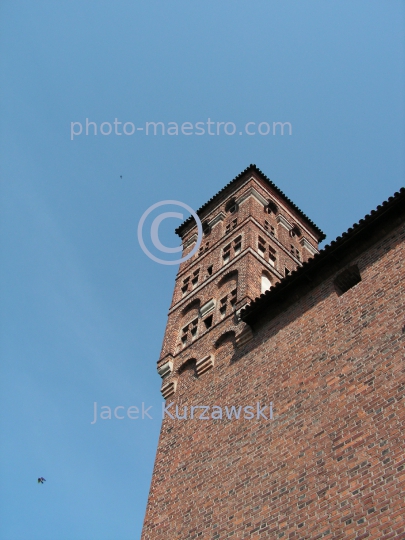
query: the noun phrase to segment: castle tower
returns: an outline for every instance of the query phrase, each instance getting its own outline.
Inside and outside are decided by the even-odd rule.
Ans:
[[[404,395],[405,294],[405,187],[318,253],[318,244],[325,236],[256,166],[250,166],[198,210],[205,233],[199,252],[179,267],[158,369],[163,380],[164,414],[141,540],[308,539],[404,539],[405,524]],[[191,217],[178,228],[185,254],[194,248],[198,232]]]
[[[239,346],[249,335],[249,330],[239,319],[238,315],[241,309],[273,286],[318,252],[318,244],[326,235],[298,208],[255,166],[251,165],[197,211],[202,222],[204,236],[198,252],[180,266],[177,276],[162,349],[157,369],[163,379],[162,394],[167,399],[175,393],[181,371],[193,364],[197,377],[212,368],[215,362],[215,352],[222,343],[229,342]],[[189,218],[176,231],[183,241],[183,257],[192,250],[197,239],[197,228],[193,218]]]

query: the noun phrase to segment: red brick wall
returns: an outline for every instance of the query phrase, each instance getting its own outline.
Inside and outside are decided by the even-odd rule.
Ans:
[[[215,343],[224,328],[239,332],[240,326],[230,320],[214,327],[175,360],[178,368],[188,357],[198,359],[211,351],[215,356],[215,367],[198,377],[192,361],[178,374],[177,392],[168,400],[181,408],[199,405],[239,406],[274,403],[274,420],[191,420],[165,419],[162,425],[142,539],[162,539],[289,538],[314,540],[321,538],[361,539],[405,538],[404,404],[405,284],[405,229],[402,225],[362,253],[358,250],[350,263],[359,265],[362,281],[339,297],[335,291],[332,274],[275,317],[262,320],[251,341],[238,350],[232,334],[215,349]],[[252,253],[237,266],[247,291],[257,277]],[[246,234],[255,234],[253,225]]]
[[[185,321],[182,312],[189,303],[198,300],[202,306],[213,297],[218,303],[223,294],[218,289],[218,283],[229,270],[238,269],[238,309],[261,294],[261,276],[264,269],[271,277],[272,286],[285,276],[285,267],[291,271],[308,259],[309,252],[301,246],[300,241],[304,237],[313,247],[317,248],[316,233],[296,214],[294,210],[258,178],[248,175],[232,193],[210,208],[201,216],[201,220],[211,222],[218,216],[222,216],[203,239],[199,251],[192,257],[180,266],[176,281],[173,297],[160,358],[163,362],[169,355],[173,356],[179,352],[179,334]],[[265,212],[264,204],[253,196],[245,197],[253,188],[265,202],[271,199],[276,202],[278,209],[277,214]],[[296,224],[302,230],[301,237],[292,237],[287,229],[276,221],[281,215],[291,224]],[[188,231],[183,235],[184,255],[190,252],[195,244],[186,246],[191,237],[196,237],[196,228],[193,221]],[[231,213],[226,211],[227,202],[232,198],[241,201],[237,212]],[[258,236],[266,241],[266,258],[261,257],[258,251]],[[230,260],[226,266],[223,262],[224,248],[231,243]],[[234,253],[234,241],[238,236],[242,237],[241,253]],[[276,259],[274,267],[269,263],[269,247],[275,249]],[[197,269],[199,270],[197,286],[192,289],[191,282]],[[214,324],[223,320],[218,314],[219,304],[214,312]],[[209,351],[216,338],[204,343],[205,351]],[[299,251],[299,259],[290,252],[292,246]],[[188,278],[188,290],[185,295],[182,290]],[[212,276],[207,275],[207,269],[212,265]],[[206,331],[199,325],[199,336]],[[176,364],[183,362],[183,358],[178,358]],[[223,323],[220,328],[214,332],[223,331]],[[274,226],[274,237],[270,232]],[[233,220],[238,220],[235,228]],[[227,233],[228,224],[232,226]],[[200,353],[202,344],[199,343]]]

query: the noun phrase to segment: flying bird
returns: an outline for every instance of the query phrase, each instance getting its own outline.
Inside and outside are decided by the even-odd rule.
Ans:
[[[122,179],[122,175],[121,174],[120,179]]]
[[[38,479],[38,483],[39,483],[43,484],[46,480],[45,478],[41,477],[39,478]]]

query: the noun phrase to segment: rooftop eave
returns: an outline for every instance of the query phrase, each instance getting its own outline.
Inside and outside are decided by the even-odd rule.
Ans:
[[[370,233],[378,228],[381,232],[381,228],[385,222],[392,218],[405,216],[405,188],[401,188],[398,192],[371,212],[324,248],[312,258],[290,274],[264,294],[259,297],[241,311],[240,316],[243,321],[251,325],[274,305],[282,303],[293,295],[293,290],[301,285],[314,281],[318,271],[325,267],[329,262],[341,259],[355,243],[370,237]]]

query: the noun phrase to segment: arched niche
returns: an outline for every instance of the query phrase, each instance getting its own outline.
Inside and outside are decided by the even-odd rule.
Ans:
[[[269,273],[265,271],[263,271],[261,277],[261,294],[263,294],[271,288],[272,284],[271,277]]]
[[[190,312],[194,310],[198,313],[198,312],[200,308],[200,303],[201,305],[200,299],[195,299],[185,306],[181,313],[182,318],[186,317]]]
[[[194,384],[197,377],[196,366],[197,359],[193,358],[189,358],[182,363],[176,371],[175,376],[177,380],[177,386],[176,393],[180,392],[182,393],[188,390]]]
[[[233,270],[224,275],[218,283],[218,288],[221,288],[228,283],[232,281],[234,281],[237,286],[238,278],[238,272],[237,270]]]

